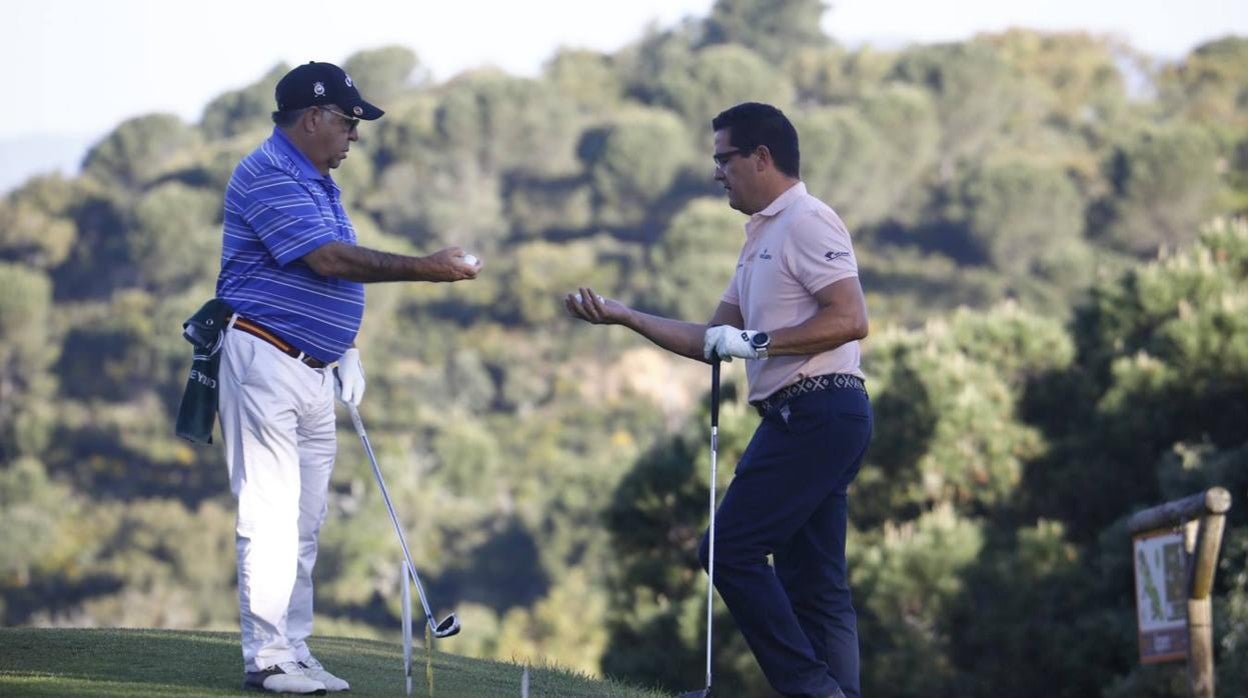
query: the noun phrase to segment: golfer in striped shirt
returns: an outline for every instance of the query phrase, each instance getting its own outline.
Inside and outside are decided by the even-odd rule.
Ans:
[[[377,120],[384,112],[363,99],[350,76],[334,64],[311,62],[293,69],[277,83],[273,134],[240,162],[230,180],[225,197],[223,250],[216,294],[234,309],[223,343],[219,377],[219,412],[231,489],[238,502],[236,538],[240,619],[246,690],[301,694],[349,690],[348,682],[330,673],[312,654],[307,643],[313,622],[313,571],[336,449],[334,396],[357,407],[365,391],[364,374],[355,341],[364,310],[364,283],[386,281],[451,282],[476,278],[481,262],[454,246],[423,257],[392,254],[360,247],[330,170],[339,167],[358,138],[360,120]]]

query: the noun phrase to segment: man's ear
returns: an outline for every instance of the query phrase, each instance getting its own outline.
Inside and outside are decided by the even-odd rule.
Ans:
[[[774,161],[769,149],[766,145],[759,145],[755,151],[757,166],[758,171],[762,171],[770,167],[774,167]]]
[[[300,125],[305,133],[314,133],[318,128],[323,117],[324,111],[318,108],[312,107],[305,111],[300,120]]]

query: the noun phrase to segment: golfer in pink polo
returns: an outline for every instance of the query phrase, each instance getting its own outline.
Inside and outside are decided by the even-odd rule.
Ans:
[[[570,314],[593,324],[622,324],[673,353],[700,360],[744,358],[751,402],[762,417],[716,513],[715,585],[772,686],[784,696],[823,698],[860,697],[858,638],[846,567],[847,489],[858,471],[872,433],[873,417],[860,366],[859,341],[867,335],[868,318],[851,239],[837,213],[807,192],[801,180],[797,130],[780,110],[767,104],[741,103],[713,119],[715,179],[725,187],[731,207],[749,216],[736,271],[708,323],[693,323],[646,314],[584,288],[564,299]],[[708,547],[704,537],[699,554],[704,569],[708,564]]]

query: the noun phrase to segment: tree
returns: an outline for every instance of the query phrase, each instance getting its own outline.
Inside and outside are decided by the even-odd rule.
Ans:
[[[651,207],[671,188],[680,173],[693,160],[685,129],[673,113],[659,109],[632,109],[620,113],[610,125],[593,141],[581,147],[590,180],[594,190],[599,220],[607,226],[636,226],[648,219]]]
[[[368,141],[378,170],[383,170],[393,164],[400,162],[425,159],[431,151],[436,153],[441,146],[437,128],[437,114],[442,100],[432,90],[421,90],[407,95],[388,108],[384,117],[370,125],[371,136]]]
[[[768,2],[760,0],[716,0],[706,23],[706,44],[740,44],[758,53],[775,65],[782,63],[796,52],[806,47],[819,47],[829,43],[829,38],[821,31],[820,22],[826,4],[821,0],[781,0]]]
[[[463,74],[443,87],[435,118],[438,140],[435,146],[440,152],[475,163],[483,172],[496,176],[512,171],[540,175],[565,175],[574,172],[576,139],[580,129],[580,118],[573,102],[543,82],[512,77],[493,70],[481,70]]]
[[[921,695],[953,695],[958,672],[949,660],[950,650],[959,637],[949,618],[965,592],[964,574],[976,561],[984,545],[984,523],[957,516],[949,506],[941,506],[909,523],[896,526],[886,524],[882,532],[852,546],[849,564],[853,585],[858,595],[859,631],[862,655],[862,683],[874,695],[898,698]]]
[[[41,461],[30,457],[23,457],[0,465],[0,524],[7,534],[0,540],[0,594],[15,587],[20,588],[30,584],[33,577],[54,572],[78,553],[74,532],[75,514],[82,504],[69,486],[50,480]],[[5,619],[6,625],[21,621],[19,617],[6,617],[4,605],[0,601],[0,619]],[[23,609],[13,609],[20,613]]]
[[[414,85],[421,85],[428,80],[427,71],[421,68],[418,58],[413,51],[403,46],[392,45],[379,48],[359,51],[348,58],[342,65],[364,97],[384,110],[388,108],[388,104],[395,100]]]
[[[1127,106],[1127,90],[1120,63],[1136,57],[1128,47],[1109,38],[1078,32],[1043,32],[1015,29],[998,34],[983,35],[976,40],[992,47],[1028,85],[1022,96],[1029,106],[1022,114],[1025,123],[1020,124],[1019,136],[1026,136],[1022,129],[1044,127],[1077,133],[1086,129],[1100,135],[1119,121]]]
[[[915,222],[924,210],[926,202],[924,179],[929,177],[937,162],[941,132],[935,107],[928,93],[912,86],[893,83],[880,88],[863,90],[859,102],[859,112],[883,142],[878,156],[883,159],[884,179],[875,183],[873,195],[879,203],[866,205],[874,199],[864,196],[863,215],[866,220],[886,219],[906,223]]]
[[[935,166],[940,129],[931,100],[926,92],[905,84],[893,83],[882,88],[864,90],[851,105],[800,110],[794,116],[802,151],[802,177],[811,193],[829,202],[854,230],[888,221],[903,222],[915,220],[924,209],[927,197],[921,181]]]
[[[123,188],[137,190],[176,167],[179,159],[185,157],[185,152],[200,142],[201,137],[198,131],[182,122],[177,116],[169,114],[155,114],[126,120],[88,152],[83,164],[83,172],[109,183],[115,182]]]
[[[969,174],[962,184],[961,195],[970,235],[984,257],[996,268],[1011,275],[1022,276],[1042,270],[1045,263],[1067,257],[1068,250],[1081,242],[1084,219],[1083,202],[1075,188],[1063,172],[1020,159],[995,162],[990,161]]]
[[[31,179],[0,203],[0,259],[18,262],[44,270],[57,266],[67,258],[77,237],[77,229],[70,211],[77,190],[73,185],[58,175]]]
[[[930,102],[925,94],[907,86],[898,85],[864,95],[856,105],[804,110],[793,116],[802,145],[802,177],[811,193],[827,201],[845,220],[852,230],[882,222],[913,219],[926,200],[918,181],[934,164],[938,129]]]
[[[155,187],[144,194],[135,205],[133,226],[126,238],[130,258],[134,263],[145,288],[156,293],[177,291],[195,283],[214,280],[219,267],[221,242],[220,222],[221,212],[221,193],[190,187],[177,182],[169,182]]]
[[[1101,233],[1117,248],[1142,256],[1152,255],[1161,247],[1173,248],[1194,239],[1195,230],[1214,212],[1213,205],[1223,185],[1218,170],[1218,152],[1213,138],[1201,127],[1178,124],[1147,129],[1118,147],[1108,163],[1114,198],[1105,204],[1111,213],[1105,228]]]
[[[612,56],[590,50],[565,48],[559,50],[543,67],[544,80],[552,85],[559,93],[572,99],[583,112],[602,113],[618,105],[624,99],[624,81]]]
[[[952,177],[958,159],[978,156],[1011,118],[1021,101],[1020,89],[1016,84],[1016,74],[991,47],[977,43],[929,45],[908,50],[899,57],[892,73],[893,78],[924,88],[932,95],[942,130],[939,151],[941,159],[940,175],[946,180]]]
[[[700,26],[691,20],[687,20],[673,29],[660,32],[651,27],[640,40],[624,48],[616,54],[614,64],[625,84],[626,95],[645,106],[666,106],[661,79],[670,72],[688,72],[693,60],[695,43],[701,35]]]
[[[375,215],[383,229],[411,240],[421,248],[447,244],[467,245],[488,250],[507,233],[498,179],[482,172],[474,160],[456,161],[432,153],[430,157],[393,164],[380,173],[376,187],[364,195],[363,208]]]
[[[861,504],[857,516],[861,524],[908,520],[920,511],[952,503],[961,514],[1006,507],[1013,499],[1025,465],[1045,449],[1039,432],[1024,421],[1020,402],[1033,382],[1068,368],[1075,357],[1071,341],[1056,319],[1044,318],[1007,302],[984,314],[963,310],[937,321],[930,321],[920,333],[891,330],[873,340],[864,368],[868,375],[876,411],[876,434],[854,490]],[[930,367],[933,361],[943,361],[945,367],[938,372]],[[973,423],[993,425],[986,429],[974,428]]]
[[[512,252],[508,268],[499,272],[506,278],[505,285],[508,289],[508,298],[501,299],[501,303],[511,315],[523,324],[546,323],[565,313],[561,301],[562,295],[582,284],[590,284],[604,293],[609,293],[618,284],[614,268],[600,264],[593,245],[586,241],[561,245],[543,241],[520,244]]]
[[[1086,539],[1136,507],[1152,506],[1162,497],[1158,461],[1179,443],[1193,444],[1207,441],[1223,451],[1243,443],[1242,425],[1248,418],[1248,404],[1240,387],[1248,380],[1248,329],[1239,310],[1248,300],[1248,227],[1241,221],[1220,221],[1203,228],[1199,244],[1097,284],[1074,318],[1072,329],[1077,348],[1077,371],[1063,380],[1056,375],[1030,411],[1049,435],[1055,448],[1028,471],[1025,509],[1062,518],[1076,540]],[[1061,486],[1074,478],[1080,487]],[[1091,506],[1087,498],[1096,497],[1097,506]]]
[[[68,256],[60,265],[51,270],[58,299],[67,298],[84,299],[106,297],[114,290],[132,285],[136,279],[136,268],[129,256],[129,249],[126,238],[129,224],[129,207],[133,205],[132,197],[100,182],[83,178],[88,184],[71,209],[72,217],[77,230],[77,244],[70,248]]]
[[[1111,679],[1110,667],[1134,662],[1135,639],[1132,615],[1123,609],[1121,601],[1133,598],[1129,592],[1123,594],[1121,580],[1130,580],[1130,569],[1116,569],[1112,573],[1098,566],[1098,556],[1070,541],[1063,522],[1042,518],[1032,523],[1009,526],[990,520],[984,522],[984,544],[978,559],[959,572],[962,593],[950,601],[939,628],[951,639],[946,656],[957,673],[954,694],[984,698],[1006,694],[1020,698],[1098,695]],[[1107,598],[1098,598],[1098,585],[1114,587]],[[1122,537],[1105,543],[1127,548]],[[1062,676],[1060,687],[1052,685],[1053,676]]]
[[[48,372],[59,352],[47,321],[52,309],[52,286],[47,276],[40,272],[5,262],[0,262],[0,287],[5,291],[0,296],[0,461],[40,453],[48,445],[51,411],[47,402],[53,397],[56,386],[55,377]]]
[[[709,123],[716,114],[738,103],[749,101],[767,102],[784,109],[793,101],[793,88],[786,75],[768,62],[764,57],[746,47],[733,44],[723,44],[703,48],[694,53],[688,62],[676,62],[665,66],[658,78],[658,89],[662,102],[684,117],[685,123],[697,132],[705,132],[709,141]]]
[[[583,177],[550,179],[523,177],[514,177],[508,183],[508,190],[505,196],[507,217],[511,227],[516,233],[525,237],[537,237],[550,232],[583,231],[591,227],[594,213],[592,189]]]
[[[1183,60],[1163,68],[1158,78],[1161,102],[1169,113],[1182,115],[1208,126],[1229,131],[1241,131],[1248,123],[1248,37],[1227,36],[1198,46]]]
[[[887,84],[897,58],[896,54],[880,51],[867,46],[851,51],[836,44],[814,48],[806,48],[796,52],[786,66],[796,89],[798,101],[804,104],[844,105]]]
[[[284,63],[278,63],[257,81],[241,89],[227,92],[210,101],[205,107],[199,126],[206,136],[211,139],[227,138],[244,133],[262,131],[272,124],[270,115],[276,108],[274,93],[277,82],[292,68]]]
[[[677,433],[659,441],[639,457],[615,489],[605,516],[615,560],[613,567],[607,625],[609,637],[602,663],[604,673],[676,689],[690,682],[688,666],[698,666],[703,656],[705,611],[704,578],[697,562],[697,547],[706,519],[706,494],[709,458],[704,443],[707,412],[700,408]],[[721,610],[715,618],[715,673],[717,686],[731,695],[758,695],[763,689],[762,676],[727,614]],[[756,418],[743,401],[743,391],[725,384],[719,431],[720,491],[730,478],[730,467],[743,453]]]
[[[146,499],[134,502],[108,504],[84,516],[83,527],[90,531],[90,543],[84,555],[89,561],[92,573],[109,584],[83,600],[80,612],[86,625],[114,623],[128,627],[198,628],[226,626],[236,620],[233,530],[235,517],[229,507],[210,501],[190,510],[176,500]]]
[[[664,315],[695,321],[702,321],[709,318],[732,275],[742,242],[743,217],[728,207],[722,199],[706,197],[690,201],[673,217],[661,239],[651,248],[649,264],[654,291],[645,297],[644,305]]]

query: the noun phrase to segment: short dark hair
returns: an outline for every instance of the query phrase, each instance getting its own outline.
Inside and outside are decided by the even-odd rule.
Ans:
[[[798,136],[795,128],[783,112],[771,105],[753,102],[739,104],[721,112],[711,122],[713,132],[729,128],[731,145],[746,153],[750,153],[760,146],[767,146],[779,171],[786,175],[796,178],[800,176],[800,157]]]
[[[296,124],[301,117],[310,107],[272,112],[271,117],[274,124],[281,128],[289,128]]]

